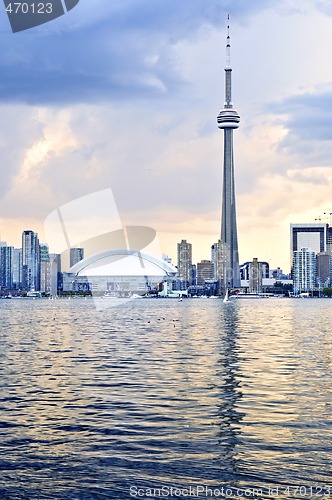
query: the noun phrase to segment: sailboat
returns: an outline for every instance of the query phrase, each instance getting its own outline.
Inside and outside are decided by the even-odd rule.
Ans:
[[[226,291],[223,301],[224,303],[229,302],[229,291],[227,287]]]

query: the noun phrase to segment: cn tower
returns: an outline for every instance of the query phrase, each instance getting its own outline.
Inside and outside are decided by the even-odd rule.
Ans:
[[[238,248],[235,191],[233,149],[233,129],[239,128],[240,117],[235,109],[233,109],[232,96],[232,80],[231,82],[232,71],[230,59],[230,42],[229,25],[227,31],[226,56],[225,79],[225,103],[217,118],[218,128],[224,130],[224,153],[223,176],[222,207],[221,236],[221,241],[223,246],[224,254],[221,285],[225,290],[240,287],[240,278]]]

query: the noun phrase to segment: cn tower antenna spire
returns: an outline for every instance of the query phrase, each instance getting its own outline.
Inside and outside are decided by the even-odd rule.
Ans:
[[[230,51],[231,46],[230,43],[230,17],[228,13],[228,18],[227,33],[226,52],[226,67],[229,68],[231,67],[231,63],[230,56],[231,56]]]
[[[230,33],[230,17],[228,13],[228,17],[227,19],[228,23],[227,28],[226,51],[226,55],[225,78],[225,107],[227,108],[231,108],[233,107],[232,102],[232,93],[231,74],[232,70],[231,65],[231,57],[230,50],[231,52]]]

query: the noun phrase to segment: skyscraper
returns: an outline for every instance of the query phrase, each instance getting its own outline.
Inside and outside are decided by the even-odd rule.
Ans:
[[[0,249],[0,286],[7,290],[11,290],[13,286],[13,252],[14,248],[10,246],[1,246]]]
[[[70,267],[71,267],[80,261],[84,259],[84,249],[82,248],[71,248],[70,251]]]
[[[182,240],[181,243],[177,243],[177,251],[178,273],[178,278],[180,289],[188,288],[192,283],[192,244],[187,242],[186,240]]]
[[[292,274],[294,290],[295,294],[303,292],[309,292],[314,290],[316,285],[316,277],[317,273],[316,258],[315,252],[308,248],[302,248],[299,250],[295,250],[293,253]]]
[[[328,223],[304,223],[300,224],[290,224],[291,234],[291,259],[294,251],[301,250],[301,248],[309,248],[316,253],[324,252],[327,250],[328,236]]]
[[[253,294],[261,293],[262,291],[262,279],[263,275],[262,264],[260,261],[259,263],[257,258],[254,258],[252,262],[249,263],[249,293],[255,293]]]
[[[40,250],[39,243],[38,234],[30,230],[27,230],[22,232],[22,289],[28,291],[40,291]]]
[[[14,248],[13,255],[13,288],[17,290],[21,289],[22,283],[22,249],[20,248]]]
[[[47,244],[40,244],[40,290],[41,292],[49,294],[51,290],[51,266],[49,254],[49,248]]]
[[[326,287],[330,286],[331,280],[331,266],[332,262],[331,259],[331,255],[327,252],[320,252],[322,253],[317,253],[316,257],[317,263],[317,283],[318,287]]]
[[[239,127],[240,118],[237,112],[233,107],[231,78],[232,70],[230,62],[230,44],[229,25],[228,27],[226,50],[225,85],[225,100],[224,107],[220,112],[217,118],[218,127],[224,130],[224,153],[223,176],[222,207],[221,239],[223,243],[225,256],[223,274],[224,289],[229,288],[240,287],[240,278],[238,248],[236,210],[234,172],[233,149],[233,130]]]
[[[224,246],[221,240],[219,238],[218,242],[214,243],[211,247],[211,261],[213,262],[214,270],[214,278],[217,282],[217,290],[219,294],[222,291],[224,287],[223,275],[224,269],[224,257],[225,259],[224,250]]]
[[[61,270],[61,256],[58,254],[49,254],[50,266],[50,293],[52,296],[56,296],[58,294],[58,290],[61,290],[63,286],[63,282]]]

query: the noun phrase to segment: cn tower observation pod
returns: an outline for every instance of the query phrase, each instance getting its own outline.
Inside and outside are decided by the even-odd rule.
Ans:
[[[228,108],[223,108],[220,112],[217,118],[217,122],[219,130],[220,129],[227,129],[225,128],[235,129],[239,127],[240,119],[240,117],[236,110]]]

